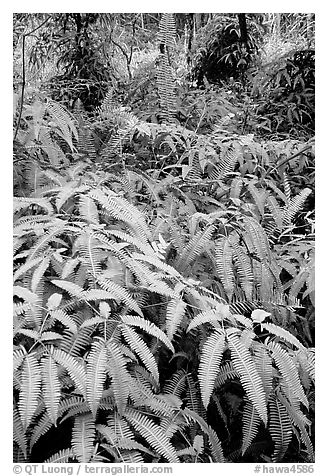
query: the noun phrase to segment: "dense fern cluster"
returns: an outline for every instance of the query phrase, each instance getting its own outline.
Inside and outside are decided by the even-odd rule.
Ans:
[[[162,122],[147,122],[119,102],[111,89],[99,108],[88,116],[78,103],[70,114],[59,104],[38,94],[15,112],[14,289],[14,459],[18,462],[120,462],[174,463],[314,461],[313,434],[314,391],[314,290],[313,141],[260,141],[252,135],[229,134],[222,121],[205,134],[177,123],[174,82],[169,66],[175,28],[172,14],[163,14],[158,37],[163,50],[159,59],[157,83],[162,110]]]

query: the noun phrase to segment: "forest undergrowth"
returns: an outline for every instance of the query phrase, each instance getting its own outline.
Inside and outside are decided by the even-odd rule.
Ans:
[[[314,462],[314,83],[312,48],[278,39],[255,14],[248,19],[249,44],[242,44],[242,19],[230,14],[200,17],[196,36],[188,43],[192,30],[188,14],[145,15],[51,14],[49,18],[17,14],[15,26],[14,131],[14,461],[21,462],[189,463],[230,462]],[[278,23],[302,38],[305,19],[312,28],[312,17],[286,15]],[[35,63],[42,53],[47,59],[56,50],[58,64],[51,63],[39,82],[25,79],[41,65]],[[99,50],[107,40],[110,68],[102,66]],[[61,44],[60,24],[73,34]],[[29,34],[35,27],[42,33],[34,43]],[[86,32],[89,48],[83,51],[81,39]]]

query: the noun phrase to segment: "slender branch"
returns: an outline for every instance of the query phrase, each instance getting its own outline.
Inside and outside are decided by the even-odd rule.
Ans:
[[[297,152],[291,156],[283,159],[282,160],[277,162],[277,163],[271,171],[272,172],[283,165],[287,163],[298,156],[302,154],[306,151],[310,149],[311,149],[313,144],[311,144],[313,143],[309,144],[302,149]]]

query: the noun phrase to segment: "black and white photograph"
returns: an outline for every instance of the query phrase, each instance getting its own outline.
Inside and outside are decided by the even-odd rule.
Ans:
[[[82,12],[12,13],[13,181],[13,405],[4,412],[13,413],[13,466],[15,474],[178,473],[185,462],[202,471],[201,463],[250,464],[244,475],[277,472],[314,473],[315,451],[315,54],[316,12],[214,13],[189,13],[161,12],[89,13],[84,3]],[[207,466],[205,470],[225,473],[225,466]],[[229,11],[228,2],[219,6]]]

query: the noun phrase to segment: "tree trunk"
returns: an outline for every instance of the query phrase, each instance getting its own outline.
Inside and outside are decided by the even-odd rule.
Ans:
[[[244,13],[239,13],[238,16],[240,31],[240,38],[241,42],[244,46],[249,53],[248,35],[247,30],[246,14]]]

